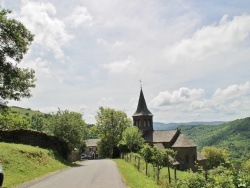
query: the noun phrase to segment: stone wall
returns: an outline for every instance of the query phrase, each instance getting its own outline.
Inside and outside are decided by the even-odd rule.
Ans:
[[[57,151],[64,159],[68,160],[68,155],[70,152],[70,150],[66,142],[65,142],[54,136],[51,136],[41,132],[30,130],[18,129],[20,130],[0,130],[0,142],[14,143],[18,143],[27,145],[36,146],[47,149],[51,149]]]

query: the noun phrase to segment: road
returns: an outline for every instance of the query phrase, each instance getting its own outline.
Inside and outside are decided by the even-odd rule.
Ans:
[[[88,160],[77,163],[79,164],[75,167],[73,167],[61,172],[25,185],[20,187],[25,188],[126,188],[125,184],[123,183],[115,162],[111,160],[102,159],[104,160]]]

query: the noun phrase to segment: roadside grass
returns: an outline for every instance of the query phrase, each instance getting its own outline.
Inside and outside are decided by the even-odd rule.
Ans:
[[[114,159],[114,160],[116,163],[118,168],[125,183],[127,184],[128,188],[160,188],[160,186],[158,186],[154,180],[148,178],[148,177],[141,173],[136,169],[135,169],[133,165],[128,163],[122,159]]]
[[[154,185],[158,187],[171,187],[171,186],[168,181],[169,181],[168,176],[168,171],[166,167],[162,168],[160,172],[160,179],[158,185],[157,184],[157,180],[156,173],[155,169],[152,164],[148,164],[148,173],[146,177],[146,164],[145,162],[141,157],[140,162],[139,162],[138,157],[138,156],[131,154],[131,158],[130,155],[127,159],[125,156],[126,161],[123,159],[121,159],[121,161],[131,167],[136,172],[134,173],[140,174],[145,178],[154,182]],[[170,167],[170,174],[172,185],[174,186],[175,181],[178,180],[178,179],[181,180],[185,179],[185,178],[188,173],[188,172],[176,170],[176,180],[175,180],[174,169],[171,169]],[[128,174],[130,175],[131,171],[132,170],[128,170]],[[124,177],[126,181],[134,181],[129,179],[128,180]],[[138,178],[135,178],[135,181],[138,181]],[[139,164],[139,168],[138,169],[138,164]],[[137,187],[135,186],[130,186],[133,187]],[[144,185],[141,187],[145,187]]]
[[[0,163],[3,167],[5,178],[4,176],[4,181],[3,188],[9,188],[18,186],[18,185],[42,176],[50,172],[51,172],[63,169],[71,165],[65,161],[61,158],[56,155],[52,150],[43,149],[36,147],[26,145],[18,144],[13,144],[0,142]]]

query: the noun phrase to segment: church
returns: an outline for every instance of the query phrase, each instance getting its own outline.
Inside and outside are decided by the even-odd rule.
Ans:
[[[196,165],[201,166],[205,169],[206,167],[206,159],[201,153],[197,152],[197,145],[180,131],[179,129],[171,130],[154,130],[153,125],[153,114],[148,110],[145,99],[143,94],[142,87],[141,89],[137,109],[133,116],[133,125],[137,127],[142,133],[143,137],[148,144],[152,146],[156,146],[162,149],[170,148],[177,152],[175,160],[172,165],[177,169],[182,170],[191,169],[196,170]]]

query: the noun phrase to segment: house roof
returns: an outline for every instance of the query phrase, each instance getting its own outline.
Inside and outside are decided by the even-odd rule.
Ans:
[[[197,145],[191,140],[186,136],[184,134],[180,134],[175,142],[172,147],[197,147]]]
[[[153,146],[155,146],[161,149],[165,149],[164,145],[162,144],[164,143],[153,143]]]
[[[97,142],[101,141],[99,140],[101,139],[89,139],[87,140],[86,141],[86,146],[89,147],[97,146]]]
[[[179,130],[162,130],[158,131],[156,130],[152,130],[154,131],[149,131],[145,132],[145,134],[143,136],[146,142],[155,142],[153,143],[162,142],[170,142],[173,138],[177,132]]]
[[[152,116],[154,115],[148,110],[145,99],[143,93],[142,89],[141,88],[138,104],[136,112],[132,115],[135,116],[139,116],[143,115]]]
[[[202,153],[197,152],[197,159],[198,161],[207,160],[207,158],[201,154]]]

